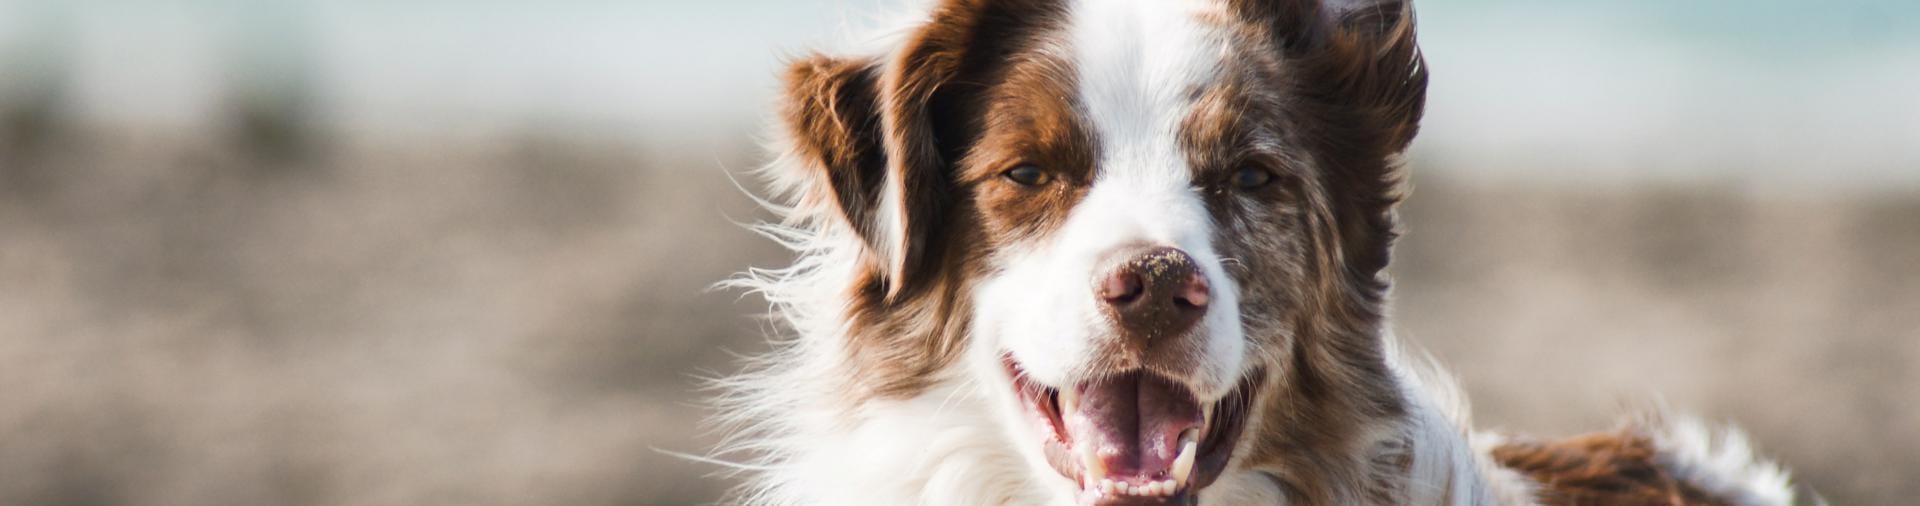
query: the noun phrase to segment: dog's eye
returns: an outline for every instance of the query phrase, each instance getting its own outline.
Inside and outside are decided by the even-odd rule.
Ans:
[[[1004,177],[1018,184],[1025,186],[1038,186],[1046,183],[1050,181],[1050,177],[1046,172],[1035,166],[1031,165],[1021,165],[1003,173]]]
[[[1232,175],[1231,182],[1237,189],[1248,190],[1260,188],[1270,183],[1274,177],[1271,171],[1257,167],[1244,167],[1239,169]]]

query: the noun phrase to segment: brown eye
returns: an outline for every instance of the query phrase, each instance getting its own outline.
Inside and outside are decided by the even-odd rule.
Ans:
[[[1018,184],[1029,187],[1042,185],[1050,181],[1050,177],[1046,172],[1035,166],[1031,165],[1021,165],[1003,173],[1004,177]]]
[[[1274,177],[1272,172],[1262,168],[1254,167],[1244,167],[1237,170],[1231,177],[1232,184],[1237,188],[1243,190],[1250,190],[1262,187],[1270,183]]]

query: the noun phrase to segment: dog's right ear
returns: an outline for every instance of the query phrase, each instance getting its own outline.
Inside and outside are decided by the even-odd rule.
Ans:
[[[814,55],[793,62],[785,77],[785,115],[787,131],[797,153],[808,165],[803,197],[815,205],[829,204],[866,245],[866,261],[880,274],[886,299],[896,299],[932,265],[932,242],[950,194],[945,163],[959,151],[965,135],[952,130],[951,108],[966,86],[948,86],[961,72],[968,52],[997,35],[984,30],[983,13],[997,11],[993,2],[949,0],[908,40],[903,48],[885,60]]]
[[[836,58],[817,54],[791,62],[784,78],[784,126],[794,153],[801,158],[800,195],[804,206],[824,207],[859,237],[871,252],[885,251],[883,239],[887,234],[878,217],[887,164],[882,138],[878,103],[879,61]]]
[[[945,196],[942,161],[936,149],[925,109],[928,98],[913,78],[903,77],[901,68],[890,73],[880,60],[814,55],[792,62],[785,76],[785,125],[792,147],[804,165],[800,179],[802,204],[826,211],[857,235],[865,246],[864,262],[879,275],[886,298],[893,299],[920,276],[927,262],[929,237],[936,226]]]
[[[982,91],[980,83],[961,78],[993,62],[1003,48],[1057,9],[1052,3],[1002,0],[944,0],[897,51],[882,59],[838,58],[817,55],[794,61],[786,76],[786,125],[795,150],[810,166],[805,195],[817,204],[830,204],[866,245],[868,261],[882,277],[885,298],[897,299],[938,264],[935,240],[953,195],[948,164],[960,156],[975,136],[974,125],[964,119],[968,105]]]

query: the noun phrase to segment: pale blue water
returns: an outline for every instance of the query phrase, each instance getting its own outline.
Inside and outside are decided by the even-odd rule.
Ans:
[[[827,39],[890,2],[867,0],[628,1],[388,0],[277,1],[207,0],[0,0],[0,89],[17,90],[36,73],[54,72],[74,115],[88,122],[204,127],[234,86],[299,84],[326,120],[348,128],[427,132],[484,126],[567,125],[652,138],[736,137],[766,111],[779,61]],[[1429,0],[1420,4],[1423,43],[1435,76],[1428,127],[1415,153],[1501,174],[1501,167],[1558,164],[1588,174],[1648,176],[1739,173],[1793,179],[1803,165],[1836,168],[1869,180],[1920,180],[1920,18],[1920,0],[1675,0]]]

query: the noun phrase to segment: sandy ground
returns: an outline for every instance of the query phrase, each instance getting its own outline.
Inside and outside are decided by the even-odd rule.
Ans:
[[[750,167],[755,151],[745,144],[721,156],[650,152],[619,143],[545,138],[437,142],[339,141],[292,161],[149,132],[56,139],[30,151],[0,151],[0,504],[695,504],[709,502],[729,483],[713,467],[669,455],[706,447],[697,377],[731,371],[735,355],[762,349],[761,303],[706,287],[747,265],[778,266],[783,254],[733,224],[762,216],[721,172]],[[1482,424],[1549,436],[1605,427],[1622,405],[1657,397],[1713,420],[1736,420],[1836,504],[1900,504],[1920,492],[1920,274],[1920,194],[1805,194],[1729,186],[1516,186],[1452,179],[1444,167],[1420,167],[1397,265],[1400,334],[1431,349],[1466,382]]]

